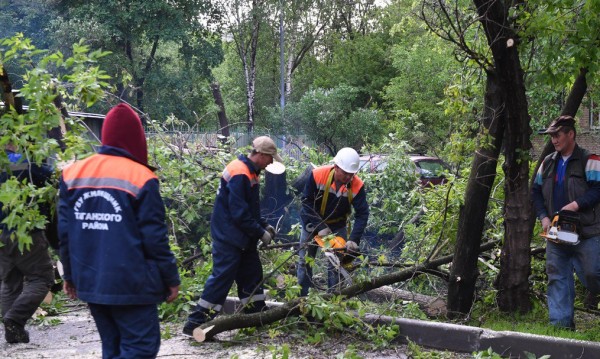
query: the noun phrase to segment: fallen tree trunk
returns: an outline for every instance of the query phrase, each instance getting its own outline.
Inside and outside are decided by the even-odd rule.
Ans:
[[[381,303],[392,302],[399,299],[416,303],[419,307],[427,316],[431,318],[445,315],[447,311],[447,307],[445,299],[438,296],[433,296],[425,295],[406,290],[399,289],[388,286],[384,286],[372,290],[364,294],[365,298],[370,301],[376,303]]]
[[[211,338],[222,332],[242,328],[264,326],[291,316],[299,316],[301,313],[301,307],[305,299],[304,297],[296,298],[278,307],[267,310],[260,313],[248,314],[236,314],[225,316],[221,316],[203,324],[194,330],[194,338],[201,342]],[[342,289],[339,293],[329,294],[324,294],[323,299],[327,300],[335,294],[341,294],[349,298],[383,286],[407,280],[452,261],[453,255],[448,255],[426,263],[417,265],[407,269],[391,273],[374,278],[371,280],[357,283]],[[488,242],[479,247],[481,252],[491,249],[498,243],[494,242]]]

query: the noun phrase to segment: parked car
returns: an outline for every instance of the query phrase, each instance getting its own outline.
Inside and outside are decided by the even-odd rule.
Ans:
[[[446,182],[447,180],[443,173],[451,169],[443,160],[436,157],[422,155],[420,154],[411,154],[410,158],[415,166],[415,170],[419,176],[421,186],[438,185]],[[386,155],[374,154],[369,155],[362,155],[360,158],[360,165],[361,171],[364,171],[374,173],[383,171],[387,165]]]

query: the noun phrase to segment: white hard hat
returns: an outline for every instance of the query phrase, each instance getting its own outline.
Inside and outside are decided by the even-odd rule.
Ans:
[[[358,153],[352,148],[347,147],[339,150],[334,159],[334,163],[344,171],[348,173],[354,173],[358,172],[360,165],[360,161]]]

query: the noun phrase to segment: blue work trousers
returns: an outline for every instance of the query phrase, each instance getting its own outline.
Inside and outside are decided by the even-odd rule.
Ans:
[[[262,264],[257,250],[253,248],[244,250],[219,241],[213,241],[212,255],[213,261],[213,267],[212,272],[205,284],[203,293],[200,300],[187,320],[199,326],[220,311],[234,282],[237,284],[238,296],[242,303],[249,306],[244,311],[250,313],[254,311],[250,307],[259,310],[265,307],[265,296],[262,282],[263,278]]]
[[[298,281],[301,287],[301,291],[300,295],[304,296],[308,295],[309,288],[313,286],[313,273],[312,266],[306,263],[306,255],[314,259],[316,256],[318,245],[314,240],[314,234],[311,233],[302,228],[300,238],[300,247],[298,255],[299,255],[297,266],[297,275]],[[333,266],[328,260],[327,263],[327,275],[328,289],[333,290],[339,283],[341,274],[338,269]],[[337,236],[341,236],[344,240],[347,236],[347,229],[343,227],[334,232]]]
[[[588,290],[594,294],[600,294],[600,235],[587,239],[582,239],[578,245],[558,244],[547,240],[546,251],[546,271],[548,278],[547,296],[549,313],[549,319],[551,324],[559,327],[574,328],[574,303],[575,293],[574,270],[577,266],[578,275]]]
[[[96,324],[102,343],[102,359],[124,359],[128,358],[145,359],[156,358],[160,348],[160,328],[157,305],[153,304],[147,305],[105,305],[88,303],[89,308]]]

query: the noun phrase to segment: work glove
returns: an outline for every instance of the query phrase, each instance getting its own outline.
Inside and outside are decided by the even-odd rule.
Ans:
[[[324,237],[328,235],[332,234],[331,228],[327,227],[318,232],[318,234],[320,237]]]
[[[265,231],[260,239],[261,243],[262,241],[262,246],[266,246],[270,244],[272,240],[272,235],[268,232],[270,231]]]
[[[272,239],[274,240],[276,236],[277,233],[275,228],[273,226],[269,225],[267,225],[265,229],[270,234]]]
[[[357,243],[353,241],[349,241],[347,242],[346,243],[346,250],[350,253],[354,253],[358,252],[359,248]]]
[[[341,263],[344,267],[348,266],[352,263],[354,259],[360,255],[359,250],[358,244],[356,242],[352,241],[348,241],[347,243],[346,241],[346,249],[345,254],[343,254],[341,259]]]

